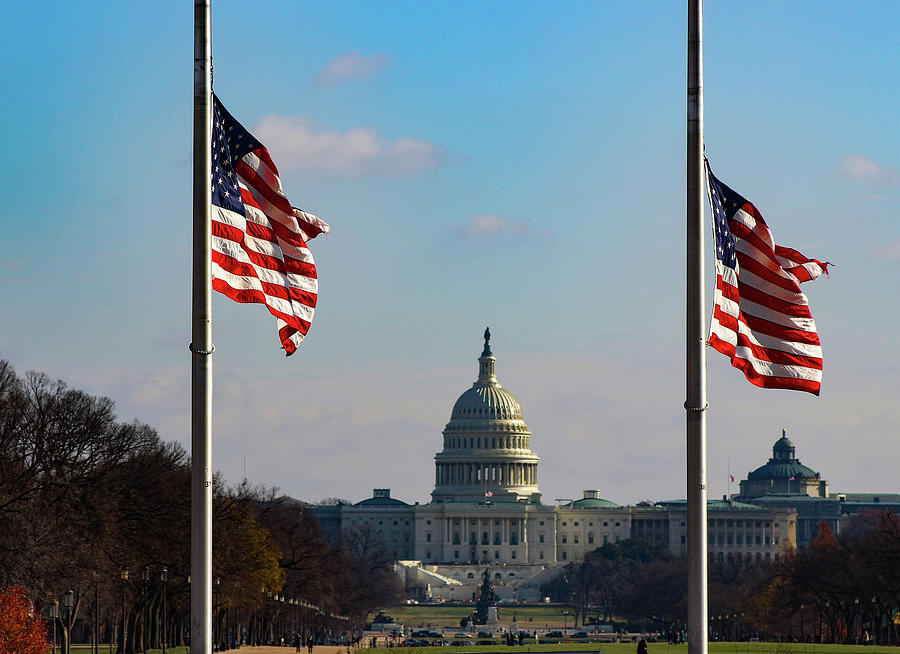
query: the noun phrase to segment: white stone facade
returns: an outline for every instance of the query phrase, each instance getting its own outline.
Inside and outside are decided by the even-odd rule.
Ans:
[[[582,561],[587,551],[634,537],[667,547],[676,555],[686,552],[685,506],[683,502],[621,506],[601,498],[598,490],[586,490],[582,499],[552,506],[542,504],[538,481],[538,455],[531,450],[531,436],[518,400],[497,381],[487,330],[476,382],[455,403],[443,434],[443,449],[435,455],[435,486],[429,504],[409,504],[390,497],[390,489],[376,489],[373,497],[353,505],[327,508],[331,522],[336,511],[341,530],[371,525],[401,562],[407,577],[427,586],[432,594],[447,599],[467,599],[479,581],[485,565],[491,565],[501,599],[533,599],[538,597],[539,583],[561,565]],[[790,507],[757,505],[724,500],[709,503],[709,557],[744,561],[773,560],[783,548],[796,546],[797,511]]]

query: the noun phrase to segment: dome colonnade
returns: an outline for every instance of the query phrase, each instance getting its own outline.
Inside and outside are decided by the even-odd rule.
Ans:
[[[431,495],[434,502],[512,502],[520,501],[538,502],[540,497],[537,475],[538,456],[530,449],[530,432],[524,420],[521,407],[515,397],[498,382],[495,373],[495,359],[490,348],[490,332],[486,329],[484,348],[479,359],[479,375],[472,387],[463,393],[454,404],[450,420],[443,432],[443,450],[435,456],[435,488]]]

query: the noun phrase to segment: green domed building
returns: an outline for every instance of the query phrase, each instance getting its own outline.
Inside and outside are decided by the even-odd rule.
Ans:
[[[748,477],[740,482],[740,499],[754,499],[770,495],[799,495],[825,498],[829,497],[828,482],[820,478],[820,474],[803,464],[796,457],[796,448],[783,429],[782,436],[773,445],[773,455],[766,464],[748,473]]]

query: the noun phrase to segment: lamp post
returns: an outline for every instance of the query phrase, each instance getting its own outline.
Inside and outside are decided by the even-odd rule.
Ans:
[[[563,610],[562,615],[563,613],[564,621],[564,637],[567,633],[567,619],[569,614],[569,610]]]
[[[57,642],[56,633],[57,620],[59,617],[59,603],[57,599],[54,599],[51,604],[50,609],[49,617],[52,618],[53,628],[53,636],[52,641],[54,654],[55,654],[56,650],[56,640]]]
[[[162,583],[162,609],[163,613],[162,624],[162,654],[166,654],[167,634],[167,615],[166,592],[168,573],[167,568],[164,566],[161,571],[160,575],[160,579]]]
[[[149,565],[145,565],[142,572],[142,576],[144,591],[144,619],[142,645],[142,651],[146,653],[148,647],[149,635],[149,590],[150,570]]]
[[[213,644],[216,649],[220,649],[218,639],[219,634],[218,605],[218,596],[221,579],[217,576],[214,581],[214,587],[213,591],[214,595],[213,610]]]
[[[871,600],[872,606],[872,632],[873,644],[876,645],[878,644],[878,632],[880,625],[876,624],[877,614],[877,599],[875,595],[873,595]]]
[[[99,654],[100,650],[100,626],[99,603],[99,573],[95,570],[92,574],[94,581],[95,591],[94,595],[92,627],[92,654]]]
[[[120,654],[124,654],[126,642],[126,586],[129,575],[128,568],[123,568],[120,573],[120,578],[122,582],[122,606],[121,637]]]
[[[64,593],[64,605],[66,608],[65,633],[65,648],[66,654],[71,654],[71,632],[72,614],[74,603],[74,592],[70,589]]]

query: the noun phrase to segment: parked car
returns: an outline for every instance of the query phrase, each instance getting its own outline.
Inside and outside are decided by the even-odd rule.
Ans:
[[[559,631],[550,631],[545,634],[546,637],[551,638],[563,638],[564,636],[563,632]]]
[[[471,638],[471,635],[470,635],[466,633],[460,632],[455,634],[454,633],[454,638],[460,639],[465,638]]]
[[[484,639],[483,640],[479,640],[475,643],[478,645],[493,645],[497,644],[492,640],[488,640]]]
[[[493,634],[488,632],[487,632],[482,631],[477,633],[477,637],[480,638],[493,638]]]
[[[587,633],[583,631],[573,633],[570,637],[571,639],[576,640],[587,640],[589,637]]]

